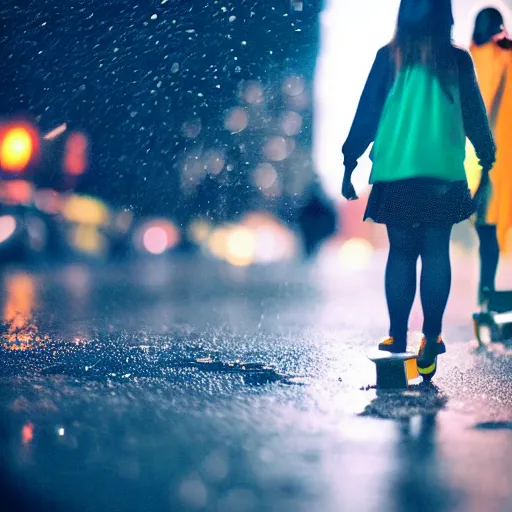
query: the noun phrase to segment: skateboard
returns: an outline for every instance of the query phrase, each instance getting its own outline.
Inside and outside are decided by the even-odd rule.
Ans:
[[[473,327],[476,338],[480,346],[485,346],[495,342],[502,342],[508,340],[512,340],[512,291],[497,291],[484,299],[480,312],[473,314]]]
[[[419,373],[416,362],[417,358],[417,354],[412,352],[399,353],[395,354],[377,349],[368,352],[368,359],[376,364],[376,368],[377,380],[376,385],[378,389],[405,389],[411,385],[422,383],[422,378]]]

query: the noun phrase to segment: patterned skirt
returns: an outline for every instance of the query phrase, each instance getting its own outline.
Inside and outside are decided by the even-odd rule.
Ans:
[[[391,182],[382,182],[374,184],[371,191],[364,217],[365,220],[397,227],[416,227],[420,226],[433,227],[449,227],[470,218],[477,210],[466,181],[448,182],[444,180],[429,178],[413,178]]]

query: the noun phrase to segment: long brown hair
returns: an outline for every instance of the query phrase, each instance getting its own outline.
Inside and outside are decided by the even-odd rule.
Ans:
[[[406,67],[411,67],[418,64],[423,65],[439,78],[443,83],[452,82],[456,68],[454,64],[454,52],[452,51],[451,36],[453,24],[453,18],[451,0],[402,0],[400,6],[395,34],[391,43],[393,56],[397,72]]]

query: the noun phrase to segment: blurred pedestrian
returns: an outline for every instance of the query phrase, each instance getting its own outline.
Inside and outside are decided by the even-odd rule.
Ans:
[[[422,263],[420,294],[424,316],[423,337],[418,356],[418,369],[425,378],[430,378],[436,371],[437,356],[446,350],[441,334],[443,317],[451,286],[451,270],[449,248],[452,226],[472,216],[482,196],[488,173],[495,161],[495,147],[470,54],[452,45],[453,14],[450,0],[401,0],[396,30],[393,40],[378,51],[360,100],[350,132],[343,148],[345,171],[342,188],[342,195],[349,200],[358,199],[350,179],[357,161],[373,141],[373,147],[370,156],[373,163],[370,179],[372,187],[364,219],[386,224],[390,247],[385,276],[385,288],[390,320],[389,337],[379,344],[380,349],[395,353],[405,352],[407,346],[408,322],[416,291],[416,269],[418,257]],[[482,181],[474,201],[469,190],[464,164],[466,135],[473,144],[483,169]]]
[[[496,8],[485,8],[476,17],[472,43],[470,49],[475,65],[478,81],[497,147],[496,161],[490,174],[490,181],[487,186],[486,194],[476,215],[476,227],[480,244],[480,274],[478,299],[480,307],[489,300],[495,289],[495,281],[500,253],[506,249],[507,237],[512,226],[512,53],[512,43],[505,30],[503,16]]]
[[[299,209],[297,217],[298,225],[302,238],[303,252],[305,259],[311,259],[316,253],[318,249],[325,240],[334,234],[339,227],[336,211],[331,201],[326,195],[321,185],[315,178],[304,193],[305,200]]]

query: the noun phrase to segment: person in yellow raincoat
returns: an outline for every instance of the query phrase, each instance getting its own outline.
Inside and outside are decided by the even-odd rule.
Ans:
[[[488,192],[475,217],[475,224],[480,244],[480,267],[479,304],[482,305],[485,300],[495,289],[495,281],[500,253],[505,253],[509,244],[512,225],[512,42],[507,35],[502,14],[495,8],[485,8],[476,16],[473,38],[470,50],[475,66],[478,82],[489,118],[490,124],[497,147],[496,161],[490,174],[490,184]],[[474,153],[468,152],[466,167],[468,174],[468,181],[474,192],[479,182],[479,167]]]

